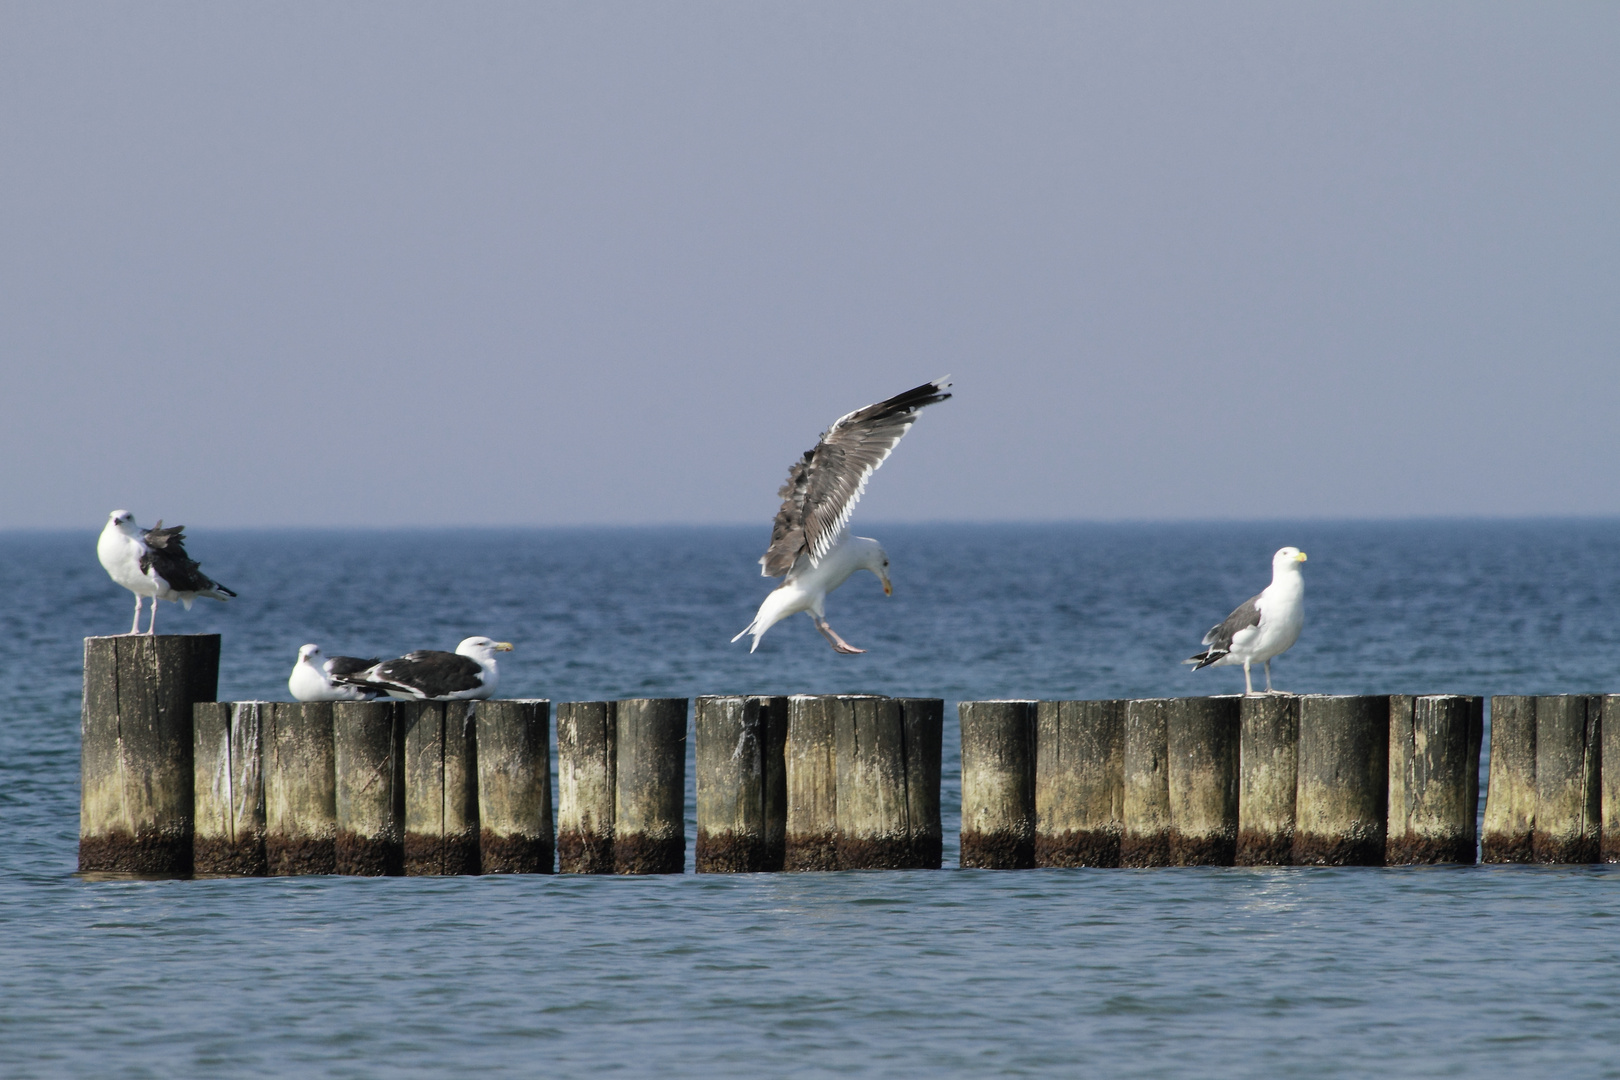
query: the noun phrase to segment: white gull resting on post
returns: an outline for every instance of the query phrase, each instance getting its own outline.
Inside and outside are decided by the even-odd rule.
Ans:
[[[151,529],[143,530],[138,527],[129,511],[120,509],[112,512],[98,540],[97,551],[99,560],[114,582],[135,593],[135,615],[130,634],[138,633],[143,598],[152,597],[148,634],[155,634],[155,616],[158,600],[179,601],[189,611],[196,596],[203,596],[222,601],[238,594],[201,573],[199,564],[188,556],[184,548],[183,526],[164,528],[161,520]]]
[[[298,659],[288,681],[289,690],[296,701],[304,702],[341,701],[362,701],[373,700],[384,695],[383,690],[333,682],[334,676],[356,674],[378,664],[380,660],[375,657],[366,659],[344,656],[324,658],[318,644],[306,644],[299,650]]]
[[[493,694],[499,681],[495,652],[512,651],[511,643],[494,641],[487,637],[477,636],[464,639],[454,653],[430,650],[414,651],[400,658],[377,663],[361,671],[348,674],[333,673],[332,682],[377,691],[399,700],[419,700],[440,701],[489,699]]]
[[[1294,547],[1284,547],[1273,555],[1273,581],[1260,593],[1243,604],[1205,635],[1202,643],[1208,648],[1183,662],[1195,665],[1194,671],[1209,666],[1243,664],[1247,695],[1253,695],[1250,667],[1253,662],[1263,662],[1266,676],[1266,693],[1273,693],[1269,666],[1270,660],[1287,650],[1297,641],[1303,625],[1303,605],[1304,587],[1300,566],[1307,558],[1305,553]]]
[[[767,596],[751,623],[731,641],[753,634],[752,653],[770,626],[794,613],[806,612],[836,651],[848,654],[865,652],[842,640],[825,620],[824,599],[857,570],[869,570],[881,579],[886,596],[892,594],[886,553],[876,540],[848,535],[846,525],[871,476],[914,423],[921,408],[950,398],[947,376],[840,417],[821,437],[819,443],[791,466],[787,481],[777,494],[784,500],[774,523],[770,547],[760,560],[763,577],[785,576],[782,584]]]

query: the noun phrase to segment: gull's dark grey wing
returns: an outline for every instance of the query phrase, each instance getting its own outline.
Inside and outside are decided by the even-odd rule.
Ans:
[[[1261,598],[1259,593],[1238,607],[1222,622],[1207,632],[1202,641],[1207,647],[1205,651],[1188,659],[1199,662],[1194,670],[1213,663],[1229,652],[1235,635],[1245,629],[1258,626],[1261,616],[1257,601]]]
[[[948,378],[942,378],[843,416],[824,432],[818,444],[790,467],[789,477],[777,494],[784,500],[773,524],[771,544],[761,561],[763,576],[785,576],[800,556],[808,552],[814,565],[826,554],[847,522],[870,477],[914,423],[921,408],[950,398]]]
[[[199,593],[218,592],[233,597],[238,594],[203,574],[198,563],[189,557],[184,547],[184,526],[164,528],[160,519],[154,527],[142,531],[147,550],[139,562],[143,573],[154,569],[176,592]]]
[[[427,699],[477,688],[482,685],[482,669],[476,661],[456,653],[421,649],[403,657],[387,661],[357,673],[341,675],[333,671],[333,681],[363,687],[388,689]]]
[[[346,675],[352,675],[366,670],[380,663],[380,658],[375,657],[366,659],[344,656],[334,656],[327,660],[325,666],[329,675],[335,676]]]

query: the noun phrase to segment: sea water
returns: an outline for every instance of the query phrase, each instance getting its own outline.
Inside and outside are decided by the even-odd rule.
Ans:
[[[483,634],[516,644],[501,660],[501,696],[563,700],[718,693],[874,692],[947,698],[944,776],[946,871],[646,878],[292,879],[90,882],[75,878],[82,637],[126,631],[134,604],[96,565],[93,532],[3,534],[0,708],[0,1076],[823,1076],[1620,1076],[1620,873],[1593,867],[960,871],[954,868],[959,782],[954,702],[989,697],[1094,698],[1226,693],[1241,689],[1241,670],[1184,668],[1205,630],[1266,583],[1272,551],[1288,543],[1308,551],[1306,631],[1273,668],[1279,689],[1329,693],[1546,693],[1620,691],[1620,521],[1457,522],[1336,524],[872,526],[893,559],[894,598],[863,573],[830,598],[828,620],[866,655],[837,656],[801,615],[770,630],[757,654],[730,643],[772,583],[757,575],[760,529],[193,532],[190,546],[207,571],[242,594],[228,605],[162,606],[159,631],[222,633],[220,699],[281,698],[299,645],[383,657]],[[689,765],[687,841],[695,836]]]

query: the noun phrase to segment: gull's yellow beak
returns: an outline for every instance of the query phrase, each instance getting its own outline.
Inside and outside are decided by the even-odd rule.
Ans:
[[[1307,555],[1301,550],[1296,557],[1296,561],[1301,562],[1307,561]]]
[[[892,585],[886,573],[880,573],[880,579],[882,583],[884,592],[886,596],[892,596]]]
[[[513,651],[513,645],[508,642],[497,642],[494,646],[495,651]]]

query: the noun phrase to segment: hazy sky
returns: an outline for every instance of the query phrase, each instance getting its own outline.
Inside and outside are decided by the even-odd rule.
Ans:
[[[958,396],[929,410],[873,483],[855,520],[1620,514],[1620,4],[884,3],[85,4],[3,2],[0,28],[0,527],[97,526],[113,506],[196,526],[752,522],[767,527],[787,465],[840,413],[949,372]]]

